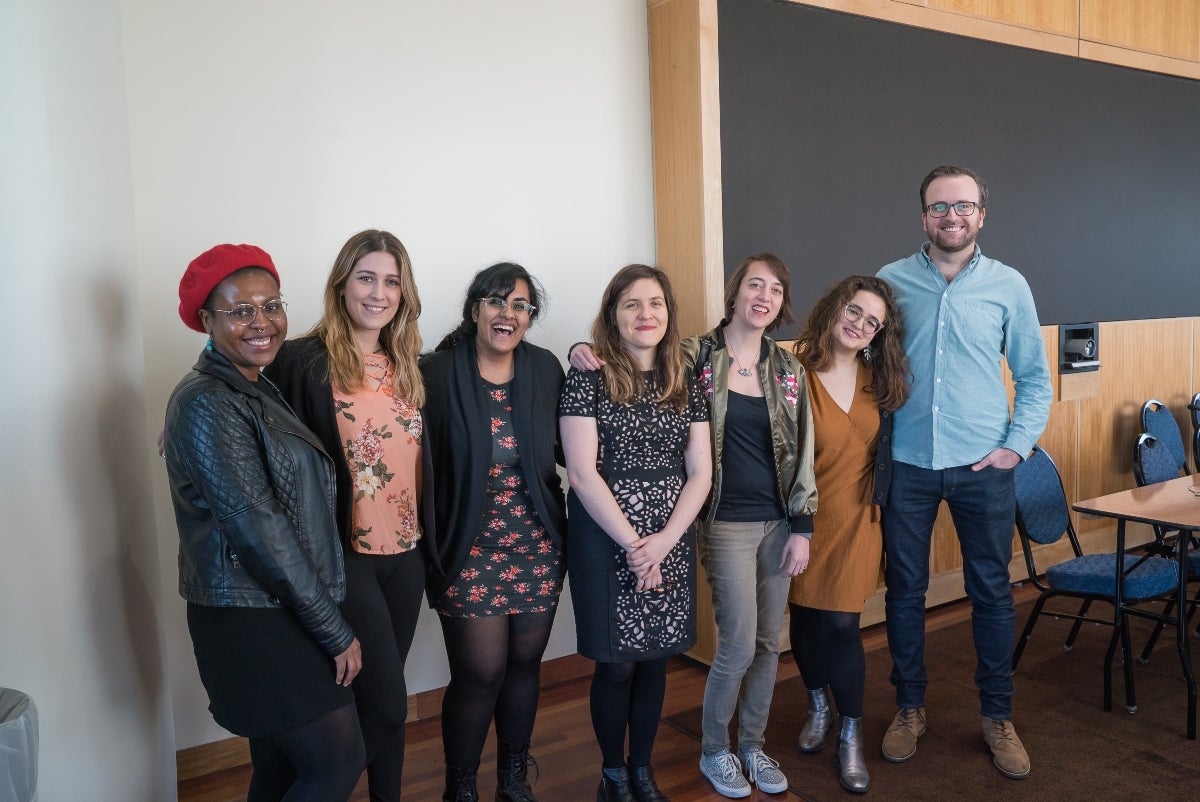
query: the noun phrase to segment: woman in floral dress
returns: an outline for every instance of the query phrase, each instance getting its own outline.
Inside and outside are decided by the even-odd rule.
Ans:
[[[541,307],[537,283],[519,264],[501,263],[476,273],[463,304],[462,321],[421,364],[427,395],[425,413],[426,529],[437,546],[426,593],[440,617],[452,676],[443,699],[442,730],[446,767],[445,800],[477,800],[476,773],[489,726],[495,720],[498,744],[497,801],[525,802],[534,798],[525,773],[540,690],[540,664],[550,633],[566,569],[563,553],[565,511],[557,463],[560,451],[555,410],[564,375],[556,356],[522,339]]]
[[[607,286],[592,332],[598,355],[606,361],[603,371],[570,371],[558,410],[570,483],[570,569],[579,653],[596,661],[591,690],[591,716],[604,763],[597,798],[600,802],[658,802],[666,799],[654,782],[650,759],[664,697],[667,658],[691,647],[695,640],[695,551],[693,524],[712,482],[707,411],[692,373],[687,371],[677,332],[675,300],[667,277],[660,269],[632,264],[620,270]]]
[[[265,375],[276,383],[300,419],[317,434],[335,466],[337,485],[337,519],[343,543],[348,592],[341,610],[362,643],[363,669],[353,685],[366,751],[371,801],[400,799],[407,700],[404,667],[419,617],[425,570],[420,519],[423,383],[415,361],[422,345],[417,323],[421,308],[408,254],[400,241],[387,231],[367,230],[352,236],[340,250],[327,280],[322,318],[308,335],[285,343]]]

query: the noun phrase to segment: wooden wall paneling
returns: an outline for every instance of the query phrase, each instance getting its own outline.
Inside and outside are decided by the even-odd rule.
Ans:
[[[1080,0],[1080,38],[1088,41],[1190,61],[1200,61],[1200,0]]]
[[[648,6],[657,254],[658,263],[670,276],[679,304],[679,331],[685,335],[706,331],[721,318],[721,288],[723,284],[719,85],[716,0],[657,0]]]
[[[1132,452],[1137,436],[1141,431],[1140,412],[1142,404],[1150,398],[1158,398],[1174,410],[1186,406],[1191,382],[1194,318],[1100,323],[1101,392],[1097,398],[1080,400],[1079,461],[1080,469],[1077,499],[1086,499],[1133,487]],[[1111,521],[1084,518],[1079,525],[1080,533],[1111,529]],[[1143,541],[1150,536],[1148,526],[1130,526],[1130,542]]]
[[[927,6],[955,13],[964,14],[1020,27],[1040,30],[1073,37],[1078,34],[1078,0],[928,0]]]
[[[911,2],[907,0],[786,0],[794,3],[838,11],[970,37],[1071,56],[1078,56],[1078,39],[1073,30],[1067,35],[1047,29],[1021,26],[985,17],[952,12],[932,6],[942,1]],[[1033,6],[1040,5],[1034,0],[1020,0],[1021,4]],[[1060,3],[1076,0],[1051,0],[1056,7]]]

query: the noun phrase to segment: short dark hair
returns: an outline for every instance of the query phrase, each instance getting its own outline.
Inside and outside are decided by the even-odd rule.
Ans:
[[[955,176],[967,176],[973,179],[977,185],[980,195],[979,208],[986,208],[988,199],[988,186],[981,176],[974,171],[965,167],[949,165],[943,165],[933,169],[925,178],[920,187],[920,198],[922,214],[926,210],[926,192],[930,184],[937,178]]]
[[[446,335],[434,350],[439,351],[455,347],[461,343],[474,338],[477,331],[477,325],[471,314],[481,299],[491,297],[505,298],[513,292],[517,282],[523,280],[528,284],[530,294],[529,302],[536,310],[530,315],[531,321],[536,320],[543,310],[544,294],[540,285],[522,265],[511,262],[501,262],[483,269],[476,273],[464,297],[461,321],[457,327]]]
[[[781,308],[775,319],[766,328],[766,332],[770,333],[784,323],[792,324],[795,319],[791,308],[790,293],[790,276],[788,268],[780,258],[773,253],[765,252],[760,254],[744,257],[726,284],[724,291],[724,316],[727,320],[732,317],[733,307],[742,282],[752,264],[759,261],[764,262],[781,284],[783,292]]]

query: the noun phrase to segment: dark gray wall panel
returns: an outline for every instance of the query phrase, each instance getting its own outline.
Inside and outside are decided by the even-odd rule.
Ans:
[[[719,0],[719,35],[725,262],[727,277],[741,256],[761,250],[777,251],[793,271],[793,309],[801,320],[825,288],[848,273],[873,273],[883,264],[913,253],[924,242],[917,189],[928,169],[943,163],[963,164],[979,171],[991,186],[988,218],[978,241],[986,254],[1019,269],[1031,283],[1043,324],[1200,315],[1200,82],[1170,77],[791,4],[751,0]]]

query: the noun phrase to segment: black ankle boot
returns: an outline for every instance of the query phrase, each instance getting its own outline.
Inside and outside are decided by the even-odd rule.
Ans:
[[[651,766],[629,767],[633,795],[636,802],[669,802],[669,800],[656,785]]]
[[[527,770],[530,763],[536,767],[536,763],[530,755],[528,745],[519,746],[499,741],[497,764],[497,786],[495,802],[536,802],[527,779]]]
[[[445,788],[442,798],[443,802],[478,802],[479,798],[477,790],[477,769],[466,770],[447,765],[446,770]]]
[[[619,768],[602,768],[602,777],[597,792],[596,798],[597,802],[636,802],[631,785],[629,770],[623,766]]]

